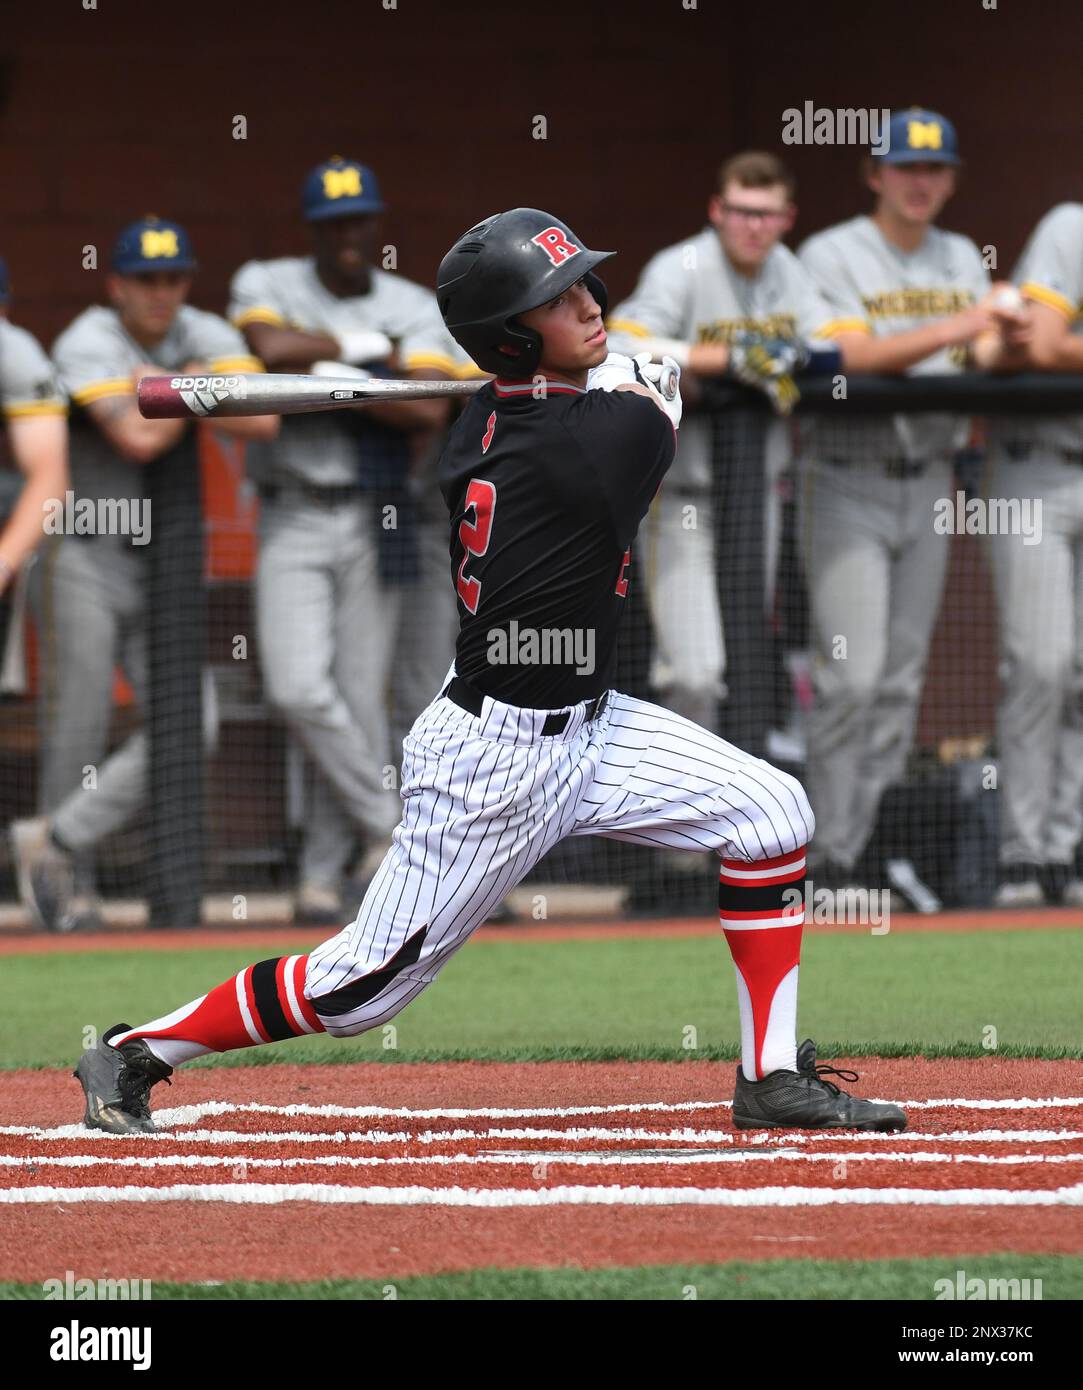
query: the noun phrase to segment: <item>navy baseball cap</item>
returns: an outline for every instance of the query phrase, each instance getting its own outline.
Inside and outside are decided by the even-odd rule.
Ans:
[[[8,271],[6,263],[2,257],[0,257],[0,305],[9,303],[10,297],[10,285]]]
[[[907,164],[920,162],[960,165],[957,134],[952,123],[937,113],[921,107],[892,112],[890,121],[887,153],[877,156],[886,164]]]
[[[149,214],[126,228],[120,233],[113,250],[112,269],[119,274],[126,275],[150,274],[159,271],[190,271],[195,269],[196,263],[191,243],[187,233],[180,225]]]
[[[347,216],[372,214],[385,210],[375,174],[367,167],[339,156],[335,156],[311,171],[304,183],[302,197],[304,216],[309,222]]]

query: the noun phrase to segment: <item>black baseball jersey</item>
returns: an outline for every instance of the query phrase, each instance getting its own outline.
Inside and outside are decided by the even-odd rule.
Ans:
[[[628,585],[631,543],[675,454],[675,432],[667,416],[650,401],[632,392],[589,391],[549,381],[544,397],[536,397],[534,385],[490,382],[477,393],[451,430],[439,463],[439,483],[451,516],[451,566],[460,616],[455,670],[484,694],[526,708],[555,709],[595,697],[611,685],[617,630]]]

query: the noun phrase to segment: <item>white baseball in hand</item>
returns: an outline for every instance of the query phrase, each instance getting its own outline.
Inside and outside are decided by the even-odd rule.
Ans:
[[[994,307],[1000,312],[1018,317],[1023,315],[1025,308],[1025,301],[1019,289],[1014,286],[1005,286],[996,291],[993,300]]]

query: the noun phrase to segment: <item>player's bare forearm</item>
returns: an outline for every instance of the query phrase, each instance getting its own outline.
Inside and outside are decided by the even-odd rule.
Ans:
[[[182,419],[146,419],[140,414],[134,396],[110,396],[87,407],[88,414],[113,448],[132,463],[143,464],[148,463],[175,445],[183,434],[189,421]]]
[[[1028,359],[1032,365],[1041,370],[1072,372],[1083,371],[1083,338],[1075,336],[1067,336],[1052,348],[1038,348],[1037,345],[1032,346]]]
[[[17,570],[43,539],[43,519],[46,506],[54,499],[62,499],[69,486],[66,420],[60,415],[14,420],[9,425],[9,440],[13,457],[26,479],[11,516],[0,533],[0,591],[7,575]]]
[[[1029,365],[1029,345],[1025,343],[1010,343],[1000,333],[990,332],[979,336],[971,346],[970,365],[978,369],[994,373],[1009,373],[1021,371]]]
[[[307,372],[316,361],[338,360],[341,346],[334,337],[323,333],[312,333],[275,325],[251,323],[242,330],[250,348],[270,371]]]
[[[450,411],[450,401],[441,399],[376,403],[362,407],[366,416],[405,431],[441,429],[446,426]],[[435,369],[416,369],[403,374],[403,379],[416,380],[451,380],[448,374]]]
[[[243,417],[222,417],[215,420],[213,427],[224,434],[245,440],[256,441],[271,441],[278,435],[281,424],[281,415],[262,415]]]
[[[834,340],[841,353],[844,371],[863,373],[894,373],[901,372],[948,346],[955,340],[945,328],[946,321],[938,321],[880,339],[864,332],[850,332],[837,335]]]
[[[1027,354],[1027,364],[1039,370],[1073,372],[1083,371],[1083,338],[1071,333],[1068,321],[1057,309],[1039,302],[1032,302],[1028,305],[1032,328]]]

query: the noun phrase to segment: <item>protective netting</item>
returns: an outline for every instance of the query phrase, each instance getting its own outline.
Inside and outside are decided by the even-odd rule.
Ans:
[[[968,512],[968,500],[988,499],[996,482],[983,453],[983,427],[968,397],[956,396],[968,444],[953,454],[924,459],[906,451],[906,427],[885,424],[906,405],[901,382],[868,412],[814,410],[780,422],[743,391],[719,397],[710,417],[710,481],[665,486],[635,544],[616,684],[676,710],[803,779],[818,816],[813,872],[871,886],[895,886],[920,907],[987,905],[997,888],[999,822],[1003,793],[997,723],[999,639],[994,557],[996,545],[1047,545],[1049,537],[990,536],[992,511]],[[240,453],[209,437],[201,441],[202,489],[193,447],[149,479],[159,519],[151,543],[120,561],[132,587],[128,609],[77,644],[54,607],[64,589],[41,583],[57,562],[53,547],[116,545],[117,537],[54,537],[36,561],[25,607],[18,592],[4,600],[8,640],[0,751],[0,800],[7,820],[50,809],[79,786],[102,798],[111,750],[133,756],[132,739],[144,731],[144,794],[78,858],[80,886],[106,899],[149,901],[153,921],[191,921],[205,895],[223,895],[227,917],[259,917],[258,894],[291,892],[297,883],[299,850],[320,792],[312,763],[265,698],[254,610],[258,496],[243,477]],[[523,885],[556,913],[559,890],[609,888],[609,907],[635,913],[710,912],[717,873],[710,859],[586,838],[563,842]],[[362,679],[350,702],[387,702],[392,744],[399,745],[423,686],[435,695],[453,641],[444,522],[427,473],[419,523],[433,562],[407,597],[373,592],[370,602],[391,625],[391,684]],[[1012,409],[1035,409],[1043,388],[1032,377],[1012,387]],[[60,739],[70,786],[63,792],[50,742]],[[396,786],[395,756],[376,752],[377,768]],[[355,870],[373,840],[357,829]],[[1073,613],[1067,605],[1050,620],[1070,631]],[[355,872],[344,899],[355,902],[364,884]],[[1031,600],[1051,619],[1039,585]],[[10,870],[4,896],[17,896]]]

